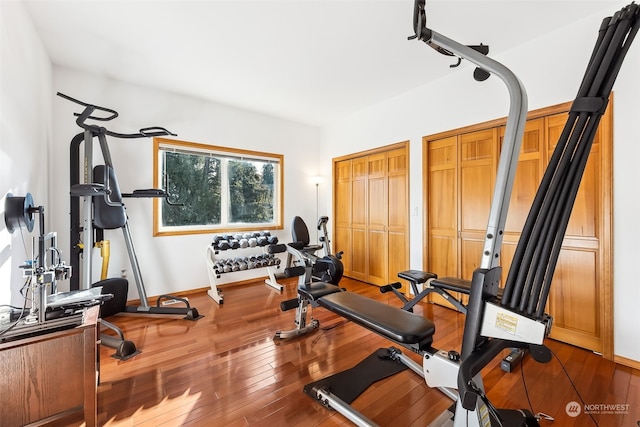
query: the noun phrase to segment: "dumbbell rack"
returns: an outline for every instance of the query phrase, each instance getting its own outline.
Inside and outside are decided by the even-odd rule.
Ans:
[[[281,260],[273,254],[269,253],[269,246],[277,243],[277,238],[266,231],[247,233],[241,235],[215,235],[213,241],[207,248],[207,268],[211,289],[206,292],[217,304],[223,304],[224,298],[222,291],[218,289],[220,276],[261,268],[266,268],[269,277],[265,279],[265,284],[279,291],[283,291],[283,286],[278,283],[276,277],[276,270],[280,268]],[[248,255],[232,256],[226,254],[244,253]]]

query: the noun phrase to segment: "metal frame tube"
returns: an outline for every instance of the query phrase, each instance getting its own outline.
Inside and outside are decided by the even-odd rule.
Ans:
[[[336,396],[325,390],[320,389],[316,391],[317,398],[322,402],[326,404],[333,409],[334,409],[356,425],[362,427],[374,427],[379,426],[367,418],[361,413],[353,408],[348,404]]]
[[[484,70],[499,77],[507,87],[510,99],[510,107],[507,119],[505,134],[496,177],[496,182],[489,216],[480,268],[489,269],[499,265],[499,253],[502,243],[504,227],[508,210],[524,129],[527,114],[528,104],[526,90],[515,74],[505,66],[467,46],[463,45],[436,32],[431,30],[431,38],[426,42],[433,47],[441,47],[473,63]]]

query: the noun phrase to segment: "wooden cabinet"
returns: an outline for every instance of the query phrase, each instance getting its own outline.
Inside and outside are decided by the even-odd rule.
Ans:
[[[85,312],[83,324],[72,329],[60,330],[0,343],[0,403],[0,423],[4,426],[40,425],[58,422],[77,412],[83,411],[85,426],[97,426],[97,319],[99,307],[95,306]]]
[[[396,280],[397,273],[408,268],[408,143],[401,143],[364,153],[360,153],[334,160],[334,217],[336,221],[334,239],[335,251],[344,251],[343,262],[346,276],[380,286]]]
[[[610,224],[611,196],[611,113],[610,108],[602,118],[598,134],[594,142],[567,230],[547,305],[547,311],[554,319],[551,337],[613,357],[611,307],[611,249]],[[440,277],[449,276],[471,279],[473,271],[479,266],[501,144],[504,133],[504,122],[496,121],[424,138],[425,200],[427,248],[425,255],[425,269],[437,273]],[[505,227],[500,263],[503,269],[503,283],[506,278],[520,234],[544,171],[566,121],[570,103],[531,112],[526,125]]]

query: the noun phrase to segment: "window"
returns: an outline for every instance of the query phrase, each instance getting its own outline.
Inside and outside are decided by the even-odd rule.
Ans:
[[[233,149],[154,137],[154,187],[165,189],[169,197],[158,199],[154,204],[154,235],[194,234],[226,231],[257,230],[282,228],[282,187],[283,155]]]

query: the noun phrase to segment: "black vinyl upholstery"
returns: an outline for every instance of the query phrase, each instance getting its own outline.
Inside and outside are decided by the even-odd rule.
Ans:
[[[319,305],[367,328],[393,341],[404,344],[419,344],[420,348],[428,348],[432,342],[432,337],[435,331],[435,326],[432,321],[420,315],[414,314],[352,292],[337,292],[324,296],[317,301]]]
[[[107,195],[94,197],[94,223],[96,227],[103,229],[116,229],[124,226],[127,220],[125,208],[122,202],[122,197],[113,168],[105,165],[98,165],[94,168],[93,175],[94,182],[105,185],[107,191]]]
[[[323,247],[320,245],[310,245],[310,238],[308,228],[306,224],[302,218],[298,216],[295,216],[292,222],[291,229],[292,227],[292,239],[294,243],[303,244],[302,250],[306,252],[312,252],[320,249]]]

